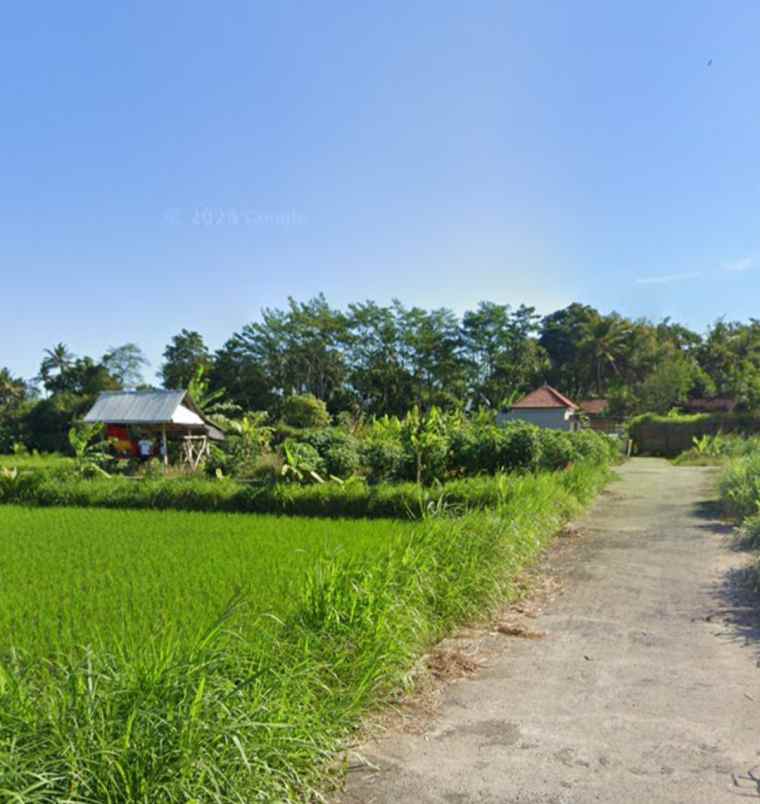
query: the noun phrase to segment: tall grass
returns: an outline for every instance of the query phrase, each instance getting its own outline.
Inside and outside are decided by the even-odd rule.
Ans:
[[[56,453],[47,453],[43,454],[35,452],[33,453],[23,453],[8,455],[0,455],[0,468],[17,469],[21,471],[33,470],[46,471],[70,470],[75,463],[72,458]]]
[[[747,454],[741,454],[729,461],[722,473],[720,481],[720,493],[726,512],[740,521],[753,514],[757,513],[760,508],[760,448]]]
[[[745,438],[738,435],[718,433],[714,435],[705,435],[692,438],[692,447],[675,458],[673,463],[677,465],[719,465],[744,456],[750,456],[760,451],[760,436]]]
[[[726,513],[733,517],[739,526],[738,533],[740,541],[745,548],[760,550],[760,446],[757,439],[747,439],[746,448],[737,452],[735,457],[729,461],[723,471],[720,482],[720,494]],[[754,566],[755,587],[760,591],[760,557]]]
[[[213,802],[299,800],[320,794],[330,760],[367,709],[389,699],[407,682],[413,659],[454,626],[513,594],[513,579],[568,517],[575,515],[606,479],[606,468],[577,466],[565,473],[519,477],[493,508],[456,517],[429,516],[419,524],[362,523],[366,531],[351,531],[356,524],[313,521],[292,540],[287,533],[289,520],[281,520],[284,545],[257,518],[0,508],[3,547],[12,547],[14,559],[1,562],[3,609],[21,605],[23,618],[39,616],[55,621],[66,610],[59,606],[61,587],[71,583],[70,570],[81,559],[75,554],[87,538],[96,541],[113,533],[105,554],[97,551],[85,562],[92,567],[91,587],[80,588],[68,605],[82,606],[85,616],[56,642],[35,629],[40,638],[16,646],[14,636],[25,632],[6,625],[5,657],[0,666],[0,789],[6,800],[19,802]],[[52,558],[38,572],[37,586],[33,566],[46,542],[60,554],[57,566]],[[119,629],[119,600],[124,610],[143,611],[134,629]],[[233,595],[226,607],[218,603],[234,589],[237,578],[248,577],[246,590]],[[59,531],[61,518],[70,517],[71,527],[82,535]],[[91,604],[113,584],[107,605]],[[234,522],[247,519],[253,532],[247,536]],[[32,526],[29,517],[47,517],[47,525]],[[281,558],[268,564],[267,551],[277,551]],[[78,540],[74,553],[64,548],[67,541]],[[192,565],[201,560],[209,565],[208,573]],[[269,598],[268,585],[279,591]]]
[[[0,502],[40,506],[74,506],[128,509],[285,514],[293,516],[420,519],[430,510],[445,507],[485,509],[499,504],[503,496],[511,494],[520,487],[518,475],[507,474],[487,475],[450,481],[425,487],[414,483],[388,483],[370,485],[358,478],[343,484],[335,482],[302,486],[297,484],[248,485],[229,480],[222,481],[199,478],[77,478],[67,473],[51,476],[45,473],[25,473],[12,478],[0,477]]]

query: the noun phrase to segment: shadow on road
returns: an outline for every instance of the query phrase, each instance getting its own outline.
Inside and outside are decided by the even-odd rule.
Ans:
[[[716,606],[705,618],[724,628],[716,634],[719,638],[727,639],[752,648],[760,659],[760,593],[757,587],[757,576],[753,561],[749,561],[750,557],[757,558],[757,552],[749,550],[735,535],[735,529],[732,524],[721,519],[723,512],[719,499],[701,500],[695,507],[694,516],[703,521],[698,526],[723,538],[726,549],[746,555],[748,561],[745,565],[729,568],[709,590],[710,596]]]

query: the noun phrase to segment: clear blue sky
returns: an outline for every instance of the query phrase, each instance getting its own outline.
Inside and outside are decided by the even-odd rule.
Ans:
[[[134,340],[145,349],[156,370],[165,342],[183,326],[200,330],[214,349],[266,306],[283,306],[289,294],[303,300],[322,290],[336,306],[365,298],[463,310],[482,300],[534,304],[543,314],[575,300],[634,316],[672,316],[700,329],[721,314],[737,320],[760,314],[760,5],[753,2],[518,2],[253,3],[12,3],[5,8],[0,43],[0,292],[4,325],[0,362],[25,377],[36,373],[43,348],[63,339],[76,353],[100,356],[107,347]]]

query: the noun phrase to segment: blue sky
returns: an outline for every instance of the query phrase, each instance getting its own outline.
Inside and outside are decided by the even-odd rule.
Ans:
[[[283,306],[289,294],[303,300],[322,290],[336,306],[366,298],[464,310],[482,300],[534,304],[542,314],[576,300],[633,316],[672,316],[700,329],[722,314],[733,320],[760,314],[760,157],[760,7],[757,3],[649,2],[530,2],[240,3],[10,4],[5,8],[0,44],[0,291],[5,327],[0,364],[25,377],[36,373],[43,348],[63,339],[76,353],[100,356],[108,346],[135,340],[157,368],[165,342],[183,326],[200,330],[214,349],[266,306]]]

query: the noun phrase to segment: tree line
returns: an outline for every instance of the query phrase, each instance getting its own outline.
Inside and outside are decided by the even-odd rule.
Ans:
[[[260,320],[245,325],[213,353],[199,331],[184,329],[167,344],[156,380],[165,388],[185,388],[200,370],[210,392],[223,392],[225,399],[245,410],[266,410],[276,419],[287,397],[308,393],[324,401],[332,415],[347,410],[368,416],[403,415],[411,409],[500,408],[545,381],[572,398],[606,397],[614,414],[623,415],[646,411],[666,412],[693,397],[729,396],[749,411],[760,407],[760,321],[717,322],[702,334],[670,320],[628,319],[616,313],[604,314],[589,305],[574,303],[541,318],[533,307],[484,302],[461,316],[446,308],[427,310],[395,302],[384,306],[368,300],[336,309],[321,295],[303,303],[290,298],[285,308],[264,308]],[[0,368],[0,451],[19,441],[43,449],[56,447],[55,436],[87,408],[99,391],[149,386],[144,375],[148,362],[136,343],[111,348],[99,358],[74,355],[63,342],[45,351],[37,377],[29,383]]]

